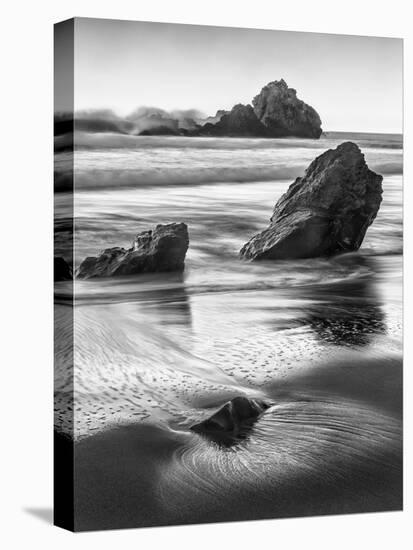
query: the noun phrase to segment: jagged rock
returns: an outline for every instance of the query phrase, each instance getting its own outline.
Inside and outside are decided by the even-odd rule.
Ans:
[[[191,426],[191,430],[204,435],[215,441],[226,443],[232,443],[238,439],[245,437],[251,427],[258,418],[271,405],[260,399],[253,399],[245,397],[236,397],[222,406],[219,410],[210,417],[200,423]]]
[[[206,123],[199,131],[200,135],[239,137],[251,136],[252,137],[261,137],[266,136],[267,132],[265,127],[257,118],[251,105],[245,105],[239,104],[234,106],[230,112],[222,115],[219,121],[215,124]]]
[[[216,124],[222,117],[224,115],[229,113],[229,111],[222,109],[219,110],[218,109],[215,115],[216,116],[210,116],[206,118],[203,122],[204,125],[208,123],[212,124]]]
[[[296,90],[290,88],[282,78],[280,81],[273,81],[264,86],[259,94],[254,98],[252,102],[256,116],[266,128],[268,133],[272,137],[284,137],[291,136],[318,139],[322,133],[321,124],[321,120],[315,109],[305,103],[301,100],[297,98]]]
[[[56,282],[60,281],[71,280],[73,277],[72,271],[70,267],[65,260],[61,257],[54,257],[54,281]]]
[[[334,150],[328,150],[314,160],[307,169],[303,178],[297,178],[275,205],[270,226],[265,230],[252,238],[240,251],[240,256],[251,260],[305,258],[329,255],[358,249],[363,241],[367,229],[376,217],[382,198],[382,177],[369,169],[358,146],[351,142],[344,142]]]
[[[184,262],[189,243],[188,230],[185,223],[173,223],[165,225],[157,225],[154,230],[145,231],[137,235],[130,249],[126,249],[119,247],[110,248],[105,250],[97,257],[88,257],[80,265],[77,272],[77,278],[84,279],[90,278],[140,274],[140,273],[155,272],[182,271],[184,267]]]

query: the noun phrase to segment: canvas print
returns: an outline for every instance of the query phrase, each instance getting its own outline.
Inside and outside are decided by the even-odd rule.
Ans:
[[[402,39],[76,18],[55,25],[55,261],[55,524],[76,531],[398,510],[402,508],[402,153]]]

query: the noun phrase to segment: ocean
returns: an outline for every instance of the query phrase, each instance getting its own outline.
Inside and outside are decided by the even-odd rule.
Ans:
[[[77,134],[74,164],[75,264],[112,246],[130,246],[136,234],[160,223],[186,222],[190,240],[184,274],[161,274],[122,278],[75,281],[75,362],[73,374],[63,359],[56,372],[56,428],[63,432],[72,430],[66,423],[67,392],[74,380],[74,436],[80,442],[116,427],[148,426],[182,443],[167,466],[163,466],[158,482],[169,509],[160,516],[174,522],[215,518],[218,494],[222,500],[221,519],[228,499],[274,499],[274,489],[299,491],[300,484],[281,485],[286,476],[307,476],[320,494],[320,478],[338,480],[349,464],[361,477],[400,468],[401,401],[403,201],[402,184],[403,153],[400,135],[326,133],[319,140],[144,137],[109,134]],[[251,263],[238,259],[240,247],[268,224],[275,202],[316,156],[344,141],[355,141],[364,153],[369,168],[384,176],[382,206],[359,251],[331,258]],[[202,420],[228,400],[239,395],[267,398],[273,405],[238,454],[209,446],[188,428]],[[68,152],[56,153],[55,165],[57,174],[56,213],[64,215],[67,193],[65,183]],[[69,288],[66,282],[56,283],[57,319],[64,323]],[[204,504],[202,519],[183,511],[184,503],[192,502],[191,496]],[[353,487],[348,505],[350,511],[357,509]],[[279,504],[280,513],[290,510],[285,498]],[[304,513],[294,504],[291,513]],[[397,502],[399,487],[392,493]]]

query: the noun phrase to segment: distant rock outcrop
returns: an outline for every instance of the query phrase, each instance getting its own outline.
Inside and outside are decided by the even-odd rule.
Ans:
[[[189,243],[188,231],[186,223],[172,223],[164,225],[157,225],[154,230],[145,231],[137,235],[130,249],[126,249],[119,247],[110,248],[105,250],[97,257],[88,257],[80,265],[77,272],[77,278],[84,279],[113,276],[130,275],[152,272],[182,271],[184,267],[184,262]]]
[[[229,113],[222,115],[219,121],[215,124],[206,123],[199,131],[200,134],[214,136],[241,137],[263,137],[267,135],[266,129],[262,123],[257,118],[251,105],[236,104]]]
[[[229,113],[229,111],[222,109],[219,110],[218,109],[215,115],[216,116],[210,116],[206,118],[203,122],[204,125],[208,123],[212,124],[216,124],[222,117],[224,115]]]
[[[156,107],[140,107],[131,113],[124,119],[107,109],[77,111],[73,121],[73,113],[56,113],[55,118],[55,136],[71,134],[75,131],[91,133],[116,133],[147,136],[157,135],[184,136],[245,137],[286,137],[291,136],[318,139],[322,133],[320,117],[314,109],[298,98],[295,90],[290,88],[283,79],[268,83],[252,101],[252,105],[237,104],[230,111],[219,109],[214,116],[207,117],[195,109],[167,111]]]
[[[254,111],[257,117],[266,128],[270,137],[282,137],[291,136],[318,139],[322,133],[321,124],[321,120],[315,109],[305,103],[301,100],[297,98],[296,90],[290,88],[283,79],[276,81],[271,82],[262,88],[261,92],[252,100]]]
[[[56,282],[60,281],[71,280],[73,277],[72,271],[70,267],[66,261],[61,257],[54,257],[54,281]]]
[[[229,444],[233,443],[240,439],[244,438],[253,424],[259,417],[271,405],[260,399],[255,399],[244,397],[236,397],[222,406],[219,410],[207,419],[197,424],[191,426],[191,430],[204,435],[209,438],[218,442]]]
[[[345,142],[333,150],[328,150],[314,160],[306,170],[304,177],[297,179],[275,205],[270,226],[262,232],[252,238],[240,251],[241,257],[254,260],[269,260],[316,257],[357,250],[361,245],[368,227],[376,217],[382,198],[382,177],[369,169],[358,146],[351,142]]]
[[[316,111],[297,97],[296,91],[288,86],[282,78],[281,80],[268,83],[252,101],[253,106],[239,104],[234,106],[231,111],[218,110],[215,117],[210,117],[202,127],[198,130],[197,135],[239,137],[289,137],[289,136],[318,139],[322,133],[320,117]]]

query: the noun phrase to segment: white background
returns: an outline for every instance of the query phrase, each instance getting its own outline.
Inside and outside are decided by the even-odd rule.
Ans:
[[[407,538],[413,520],[411,478],[406,468],[405,512],[210,525],[72,534],[51,526],[52,484],[52,355],[53,347],[52,272],[52,108],[53,104],[52,23],[74,16],[81,16],[238,26],[290,30],[405,37],[405,259],[405,281],[411,280],[412,198],[411,126],[408,121],[412,111],[412,22],[408,1],[332,0],[249,1],[233,0],[182,1],[76,0],[65,2],[46,0],[40,2],[15,0],[2,3],[1,23],[0,106],[1,171],[0,288],[1,352],[0,381],[1,431],[0,540],[4,538],[3,548],[51,548],[61,550],[68,548],[115,548],[215,549],[234,545],[238,548],[339,549],[403,549],[408,547]],[[411,452],[411,406],[407,389],[410,385],[412,327],[410,310],[412,293],[407,282],[405,318],[405,403],[406,407],[405,454],[407,467]]]

